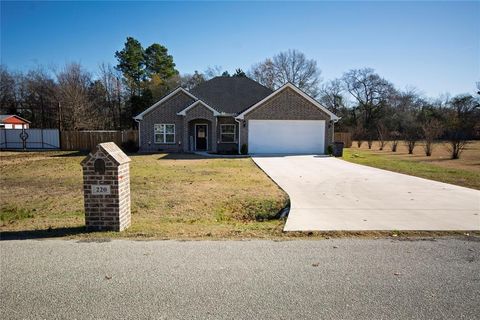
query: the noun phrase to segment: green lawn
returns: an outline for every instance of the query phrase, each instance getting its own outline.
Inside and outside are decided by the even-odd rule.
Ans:
[[[480,172],[473,167],[464,166],[460,166],[462,160],[451,160],[445,159],[442,163],[438,163],[420,158],[413,155],[397,154],[393,154],[392,152],[350,148],[344,150],[343,159],[350,162],[388,170],[429,179],[458,185],[476,189],[480,189]],[[457,167],[448,163],[443,162],[450,161],[460,165]]]

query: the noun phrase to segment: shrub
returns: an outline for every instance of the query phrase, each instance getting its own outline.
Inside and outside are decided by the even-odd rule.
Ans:
[[[247,144],[242,144],[241,149],[240,151],[242,155],[244,155],[248,154],[248,148]]]
[[[328,145],[327,150],[327,154],[331,156],[332,154],[333,156],[333,152],[334,150],[332,145]]]
[[[123,142],[121,146],[122,150],[128,153],[134,153],[138,152],[139,149],[135,141],[133,140],[128,140],[125,142]]]

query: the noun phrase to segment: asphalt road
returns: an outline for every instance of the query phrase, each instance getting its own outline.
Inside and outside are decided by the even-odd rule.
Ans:
[[[0,242],[1,262],[1,319],[257,319],[476,319],[480,314],[480,238],[458,238],[452,239],[406,241],[387,239],[368,240],[356,239],[336,239],[317,241],[150,241],[136,241],[118,240],[106,242],[83,242],[59,240],[25,240]]]

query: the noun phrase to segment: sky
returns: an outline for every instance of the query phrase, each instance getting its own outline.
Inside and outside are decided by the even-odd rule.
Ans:
[[[208,67],[217,65],[232,73],[237,67],[247,71],[252,65],[287,49],[296,49],[304,53],[308,58],[316,60],[324,81],[333,79],[353,68],[371,67],[399,89],[416,88],[427,96],[433,97],[447,93],[452,95],[475,92],[475,83],[480,80],[480,1],[463,2],[235,2],[11,2],[1,1],[0,62],[11,70],[24,71],[37,66],[58,67],[70,62],[79,62],[94,74],[102,62],[116,64],[114,52],[122,49],[127,36],[137,38],[145,48],[155,42],[167,47],[181,73],[192,73],[196,70],[203,71]]]

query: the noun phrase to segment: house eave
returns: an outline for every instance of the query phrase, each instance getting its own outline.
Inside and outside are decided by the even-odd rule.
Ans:
[[[134,119],[139,121],[143,120],[143,116],[151,111],[164,102],[169,99],[176,94],[181,91],[186,94],[193,99],[197,101],[199,99],[182,87],[178,87],[178,88],[174,90],[168,94],[151,106],[133,118]]]

